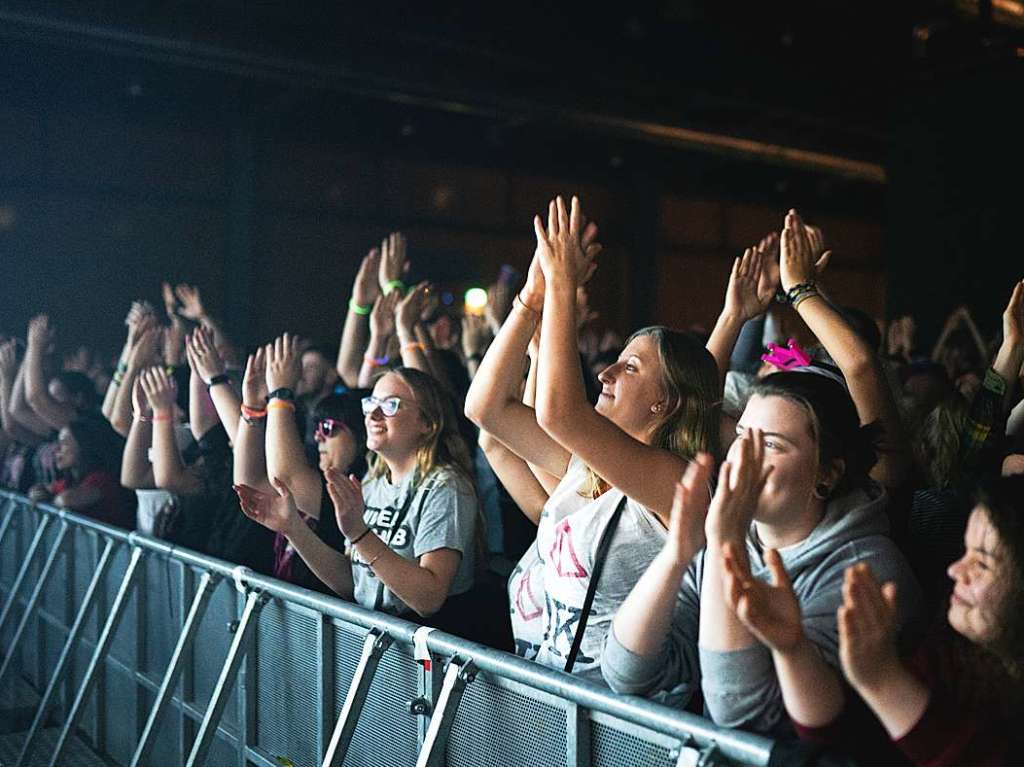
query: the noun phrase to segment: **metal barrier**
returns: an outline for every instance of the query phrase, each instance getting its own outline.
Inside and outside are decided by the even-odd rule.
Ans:
[[[717,728],[708,720],[635,697],[617,695],[602,687],[439,631],[416,635],[419,626],[284,583],[143,535],[120,530],[7,493],[0,493],[0,649],[0,690],[13,692],[24,684],[38,695],[31,724],[22,732],[0,736],[0,766],[85,764],[70,751],[83,748],[118,764],[329,767],[343,764],[380,766],[610,767],[614,765],[767,765],[773,742],[763,737]],[[15,756],[4,762],[4,747]]]

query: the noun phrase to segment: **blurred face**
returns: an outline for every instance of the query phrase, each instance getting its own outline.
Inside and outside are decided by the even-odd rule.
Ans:
[[[965,534],[965,554],[948,568],[948,574],[955,581],[947,616],[952,628],[971,641],[979,644],[989,642],[998,638],[1001,607],[1006,597],[1008,578],[1004,573],[1010,565],[1000,543],[996,528],[991,524],[986,507],[979,505],[972,511]]]
[[[301,358],[301,376],[296,389],[296,395],[301,396],[321,391],[325,384],[327,376],[331,368],[330,364],[319,352],[311,350],[305,352]]]
[[[641,336],[634,339],[623,349],[617,361],[603,370],[598,377],[602,387],[595,409],[626,432],[645,441],[664,418],[663,412],[667,406],[667,396],[661,385],[662,371],[656,341],[651,336]]]
[[[367,436],[367,449],[376,452],[385,458],[403,460],[414,454],[428,436],[430,431],[414,398],[412,390],[398,374],[390,373],[379,379],[373,390],[373,397],[380,402],[394,398],[399,400],[397,410],[390,416],[384,415],[384,406],[375,406],[365,417]]]
[[[754,515],[756,521],[768,524],[781,524],[807,511],[816,500],[813,495],[818,479],[818,447],[812,435],[808,414],[802,406],[782,397],[753,395],[750,399],[736,427],[737,436],[752,428],[763,430],[765,443],[765,465],[772,467]],[[729,451],[729,457],[734,459],[740,444],[735,440]]]
[[[70,470],[75,468],[79,464],[80,454],[80,450],[79,446],[69,428],[65,427],[60,430],[58,437],[58,449],[56,455],[56,465],[61,470]]]
[[[346,473],[355,460],[358,450],[357,440],[349,429],[340,422],[326,419],[318,421],[314,436],[318,449],[318,459],[321,472],[327,469],[336,469]]]

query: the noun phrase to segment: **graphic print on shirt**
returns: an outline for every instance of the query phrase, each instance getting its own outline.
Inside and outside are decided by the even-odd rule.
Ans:
[[[516,596],[514,601],[515,607],[521,619],[525,621],[533,620],[539,617],[543,612],[543,606],[539,604],[533,593],[532,586],[532,582],[533,570],[531,569],[524,574],[519,580],[516,590]]]
[[[398,549],[409,546],[411,541],[411,531],[409,526],[402,518],[401,510],[390,506],[382,508],[367,506],[364,516],[364,521],[373,531],[379,537],[391,548]]]
[[[557,525],[554,532],[555,536],[549,554],[549,560],[554,564],[557,574],[563,578],[588,578],[588,573],[582,565],[573,545],[572,531],[567,517]]]
[[[582,608],[565,604],[546,593],[547,619],[543,643],[548,645],[552,654],[562,658],[568,657],[577,631],[582,613]],[[588,656],[584,653],[582,647],[576,659],[577,668],[596,662],[596,658]]]
[[[534,559],[531,566],[524,568],[522,563],[517,564],[509,577],[510,611],[512,624],[519,627],[514,638],[516,655],[531,660],[536,658],[540,649],[539,641],[541,637],[540,618],[543,612],[543,607],[533,595],[533,578],[538,560]]]

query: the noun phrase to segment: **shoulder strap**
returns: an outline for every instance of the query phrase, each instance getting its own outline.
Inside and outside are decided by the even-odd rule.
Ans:
[[[567,673],[571,673],[579,653],[599,581],[613,536],[627,501],[627,497],[623,495],[604,530],[598,545],[590,580],[571,648],[564,669]]]

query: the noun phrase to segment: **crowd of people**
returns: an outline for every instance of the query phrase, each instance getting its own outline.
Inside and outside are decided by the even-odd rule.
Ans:
[[[163,286],[163,313],[141,299],[130,304],[125,342],[115,363],[86,348],[58,357],[54,328],[45,314],[31,319],[25,337],[0,338],[0,407],[3,487],[108,523],[137,530],[314,590],[506,649],[538,663],[705,715],[719,725],[800,740],[871,763],[1002,765],[1021,747],[1013,724],[1024,711],[1024,405],[1019,385],[1024,361],[1024,282],[1011,286],[997,341],[987,344],[965,307],[955,310],[930,355],[921,351],[912,317],[895,318],[882,329],[866,313],[830,299],[824,235],[794,212],[734,262],[719,318],[710,333],[645,326],[625,339],[595,332],[586,289],[603,249],[578,200],[557,198],[533,223],[537,247],[525,279],[503,267],[482,315],[452,313],[430,283],[404,284],[410,265],[404,236],[394,232],[362,259],[347,306],[337,353],[287,332],[248,352],[233,342],[192,285]]]

